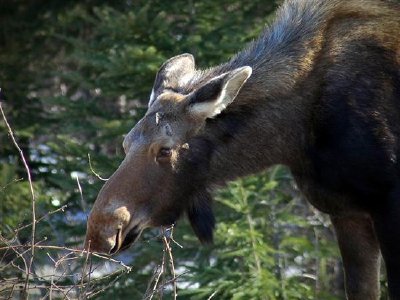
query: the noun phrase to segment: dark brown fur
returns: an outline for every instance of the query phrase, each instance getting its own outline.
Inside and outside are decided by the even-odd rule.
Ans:
[[[258,40],[227,63],[207,70],[195,70],[193,56],[186,54],[172,58],[163,65],[157,75],[146,115],[125,138],[124,145],[127,155],[124,161],[100,192],[89,219],[87,239],[95,251],[114,252],[129,245],[147,227],[172,224],[186,211],[197,237],[204,242],[212,242],[212,231],[214,227],[210,191],[215,187],[235,178],[260,171],[274,164],[284,164],[290,168],[302,192],[312,204],[332,217],[345,267],[348,299],[377,299],[379,295],[378,278],[379,254],[381,250],[387,266],[390,296],[394,299],[400,299],[400,143],[400,7],[388,2],[369,0],[288,0],[283,5],[274,24],[263,33]]]

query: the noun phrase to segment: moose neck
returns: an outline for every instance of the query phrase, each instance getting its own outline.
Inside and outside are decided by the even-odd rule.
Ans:
[[[310,11],[314,11],[313,7],[304,8],[306,11],[290,11],[291,7],[287,7],[282,10],[275,24],[264,32],[261,37],[227,63],[207,71],[203,75],[208,77],[224,73],[239,67],[248,66],[252,67],[253,73],[231,105],[220,115],[213,120],[209,120],[203,133],[209,139],[214,142],[215,150],[210,163],[210,177],[212,182],[221,182],[245,175],[260,171],[274,164],[284,164],[290,167],[297,167],[304,157],[306,141],[309,137],[312,107],[318,93],[318,59],[323,49],[324,35],[326,31],[329,17],[328,11],[321,11],[317,14],[306,15]],[[309,1],[311,7],[315,1]]]
[[[275,164],[282,164],[292,167],[297,167],[304,157],[306,141],[309,137],[309,126],[310,112],[306,111],[310,106],[307,98],[299,97],[293,97],[278,99],[268,98],[257,88],[251,94],[259,97],[253,97],[252,103],[234,106],[214,119],[208,120],[202,134],[213,146],[209,169],[209,176],[210,182],[220,183],[263,170]],[[243,97],[248,93],[251,86],[239,94]]]

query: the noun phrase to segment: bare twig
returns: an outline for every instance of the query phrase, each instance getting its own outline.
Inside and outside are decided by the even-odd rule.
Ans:
[[[88,252],[87,250],[81,249],[75,249],[67,247],[60,246],[46,245],[39,245],[35,247],[41,250],[44,249],[63,250],[81,254],[87,254]],[[108,261],[119,264],[120,265],[125,268],[128,273],[132,270],[132,267],[128,266],[121,261],[117,260],[114,259],[108,256],[102,255],[97,253],[89,252],[91,255],[102,259],[106,261]],[[0,251],[5,250],[11,248],[29,248],[32,246],[24,245],[18,245],[12,246],[13,245],[5,247],[0,247]]]
[[[44,215],[41,217],[36,219],[36,224],[43,220],[51,215],[52,215],[61,211],[64,212],[64,210],[69,206],[67,205],[63,205],[63,206],[55,210],[48,212]],[[20,231],[33,225],[33,222],[31,222],[14,230],[14,234],[15,232],[16,234]]]
[[[12,140],[20,155],[20,157],[25,167],[28,178],[31,196],[32,204],[32,228],[31,241],[31,245],[35,244],[36,220],[36,200],[31,177],[30,170],[22,150],[19,146],[15,138],[11,127],[8,122],[3,110],[2,106],[0,101],[0,110],[4,121],[8,130],[10,136]],[[35,251],[35,247],[31,247],[31,256],[28,265],[28,267],[24,289],[26,291],[28,287],[29,283],[29,277],[31,270],[34,258]],[[28,299],[29,297],[27,292],[25,292],[25,298]]]
[[[95,172],[92,166],[91,161],[90,155],[88,152],[88,160],[90,169],[93,174],[99,179],[103,181],[107,181],[108,179],[109,178],[104,178],[99,175],[99,174]]]
[[[82,267],[81,280],[81,288],[80,286],[81,292],[81,296],[83,293],[83,297],[80,299],[85,299],[85,293],[82,292],[85,285],[84,286],[84,282],[85,274],[87,274],[87,269],[88,265],[89,257],[90,252],[88,251],[87,251],[85,259],[83,269]],[[90,241],[89,239],[88,246],[88,250],[90,250]],[[90,268],[89,270],[89,274],[90,276]],[[89,276],[89,281],[90,281],[90,277]],[[90,265],[91,267],[91,264]]]
[[[163,249],[163,255],[161,264],[158,268],[158,270],[159,270],[154,283],[152,293],[145,299],[147,299],[151,300],[157,291],[157,287],[162,274],[164,274],[165,266],[165,252]]]
[[[118,279],[124,274],[122,273],[118,275],[109,283],[109,284],[102,288],[97,291],[93,292],[89,294],[87,294],[87,298],[89,299],[103,292],[108,288],[111,286],[113,286],[116,281],[118,281]]]
[[[76,179],[78,188],[80,195],[81,205],[82,209],[86,214],[87,210],[87,206],[83,196],[82,188],[80,184],[79,177],[80,176],[76,176]]]
[[[207,300],[211,300],[217,293],[219,291],[215,291],[209,296],[211,297],[207,298]]]
[[[14,226],[18,228],[8,228],[7,234],[0,233],[0,264],[0,298],[11,299],[22,296],[26,299],[39,292],[41,299],[52,299],[56,298],[71,299],[87,299],[92,298],[108,289],[124,275],[130,272],[132,268],[123,262],[110,257],[85,250],[53,245],[43,245],[47,238],[41,239],[39,229],[46,219],[52,227],[50,215],[65,211],[66,205],[38,216],[36,210],[36,195],[31,176],[31,172],[24,154],[6,117],[0,102],[0,111],[11,140],[18,151],[26,172],[30,191],[32,216],[30,223]],[[157,266],[149,286],[146,299],[151,299],[157,294],[161,300],[166,287],[172,286],[175,300],[177,296],[177,279],[184,274],[176,275],[172,249],[173,243],[182,248],[172,237],[173,227],[166,229],[162,229],[163,252],[161,265]],[[101,264],[107,262],[119,265],[118,269],[99,277],[93,277],[94,272],[100,268]],[[35,271],[36,261],[41,258],[47,258],[46,266],[53,267],[50,271],[44,274]],[[25,229],[31,230],[31,237],[27,243],[21,242],[19,238],[20,232]],[[77,176],[76,180],[81,199],[82,208],[85,212],[87,207],[84,199],[81,185]],[[93,170],[89,153],[88,156],[90,169],[94,175],[101,180],[107,181]],[[0,192],[4,192],[7,186],[23,179],[16,179],[0,188]],[[41,251],[45,251],[46,256],[39,255]],[[62,238],[57,244],[64,245]],[[10,274],[8,278],[4,278],[3,274]],[[93,257],[99,258],[93,264]]]
[[[7,300],[12,299],[12,297],[15,287],[16,284],[13,284],[9,295],[7,298]]]
[[[16,178],[6,184],[4,186],[0,187],[0,191],[4,191],[6,188],[12,184],[23,180],[23,178]]]
[[[172,283],[178,279],[182,276],[188,273],[188,271],[186,271],[178,275],[174,278],[172,278],[168,280],[164,283],[161,285],[160,285],[154,290],[152,295],[154,296],[154,294],[159,293],[161,293],[165,288],[167,286]],[[144,300],[148,300],[150,299],[149,296],[145,296],[144,299]]]
[[[165,232],[168,230],[170,231],[168,238],[164,233],[163,240],[165,249],[167,251],[170,265],[171,269],[171,273],[174,280],[176,277],[176,273],[175,270],[174,261],[172,253],[172,248],[170,247],[170,243],[172,238],[173,230],[173,226],[172,226],[168,229],[163,229],[165,234]],[[172,281],[173,285],[173,292],[174,300],[176,300],[177,296],[177,284],[176,280],[175,280]]]
[[[173,298],[176,299],[177,297],[177,278],[180,277],[176,275],[176,273],[172,251],[171,242],[176,243],[179,247],[183,247],[177,243],[173,239],[173,224],[170,228],[161,228],[161,238],[163,242],[163,254],[161,262],[156,268],[147,288],[144,298],[146,300],[151,300],[158,292],[159,299],[163,299],[163,293],[166,286],[172,283],[173,293]],[[168,258],[169,266],[172,278],[168,280],[163,279],[165,278],[167,269],[166,264]],[[163,278],[160,285],[161,276]]]
[[[6,274],[7,270],[15,270],[10,274],[20,274],[16,277],[10,278],[5,278],[1,277],[0,292],[7,299],[11,299],[15,297],[16,291],[20,291],[25,299],[28,299],[32,290],[39,290],[43,299],[52,299],[55,291],[60,294],[62,298],[69,299],[78,297],[84,299],[91,297],[105,289],[103,282],[112,278],[114,283],[122,275],[130,272],[131,268],[122,262],[109,257],[83,250],[51,245],[41,245],[47,238],[37,241],[36,230],[39,223],[43,220],[54,214],[64,210],[67,206],[65,205],[38,218],[36,212],[36,197],[28,164],[23,152],[17,142],[12,129],[6,117],[0,102],[0,111],[12,142],[19,153],[22,162],[25,168],[29,184],[31,199],[32,218],[31,223],[23,225],[16,229],[9,229],[13,235],[10,239],[3,237],[0,233],[0,244],[4,244],[0,249],[2,252],[1,262],[6,258],[5,264],[1,265],[2,274]],[[67,252],[57,260],[47,251],[47,255],[54,265],[53,273],[49,275],[40,275],[36,274],[34,266],[35,253],[41,250],[63,252]],[[111,274],[91,280],[91,274],[98,267],[92,268],[92,256],[99,258],[104,262],[106,261],[118,264],[121,268]],[[65,272],[73,272],[69,267],[74,260],[80,260],[84,254],[85,258],[82,270],[81,279],[79,284],[65,284],[76,276]],[[21,244],[18,238],[19,231],[31,227],[32,232],[31,235],[30,244]],[[81,196],[82,206],[84,211],[86,208],[83,197],[82,189],[78,178],[77,179],[78,188]],[[63,268],[62,274],[57,275],[56,270],[62,264]],[[21,180],[17,179],[8,184],[14,183]],[[8,185],[0,188],[2,192]],[[74,293],[72,298],[70,294],[74,289]],[[97,288],[100,284],[103,288]]]

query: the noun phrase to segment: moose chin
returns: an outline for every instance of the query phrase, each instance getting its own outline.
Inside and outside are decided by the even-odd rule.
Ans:
[[[282,164],[288,167],[305,198],[320,210],[330,215],[337,237],[345,270],[346,292],[349,299],[379,299],[379,267],[381,253],[386,264],[389,292],[392,299],[400,299],[400,167],[398,159],[400,152],[400,5],[390,2],[371,0],[287,0],[279,9],[274,23],[263,31],[260,37],[226,63],[205,70],[197,69],[193,55],[183,53],[168,60],[158,69],[146,114],[125,137],[123,144],[126,156],[119,167],[100,191],[88,220],[86,246],[89,250],[113,254],[129,247],[145,228],[170,225],[186,214],[200,242],[212,243],[215,222],[212,207],[212,190],[230,180],[261,171],[275,164]]]

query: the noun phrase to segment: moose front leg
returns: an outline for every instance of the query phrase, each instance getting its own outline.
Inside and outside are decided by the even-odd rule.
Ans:
[[[352,300],[375,300],[379,298],[379,279],[380,255],[379,244],[375,234],[372,220],[366,216],[353,216],[349,217],[331,217],[336,233],[344,267],[345,277],[345,286],[347,299]]]
[[[390,299],[395,300],[400,300],[400,200],[400,187],[398,187],[390,194],[386,201],[382,202],[382,206],[376,210],[374,216],[375,228],[386,267]]]

